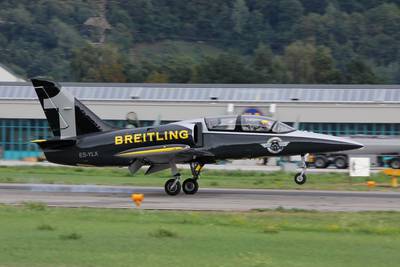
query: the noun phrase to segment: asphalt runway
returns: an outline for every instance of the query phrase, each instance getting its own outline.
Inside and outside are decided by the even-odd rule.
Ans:
[[[274,209],[281,207],[288,209],[299,209],[325,211],[400,211],[400,193],[394,192],[361,192],[339,191],[281,190],[235,189],[200,189],[196,195],[186,195],[182,193],[177,196],[167,196],[162,188],[148,187],[79,185],[30,184],[0,184],[0,203],[16,205],[31,201],[46,203],[50,206],[71,207],[120,208],[136,208],[129,197],[133,193],[144,193],[144,200],[141,209],[168,210],[198,210],[221,211],[246,211],[258,209]]]
[[[212,170],[237,171],[237,170],[244,171],[250,171],[271,172],[280,171],[283,169],[278,166],[268,166],[257,164],[255,160],[235,160],[231,162],[226,164],[212,164],[206,165],[206,168]],[[57,167],[62,166],[56,164],[47,162],[30,162],[22,161],[4,160],[0,160],[0,166],[36,166]],[[350,171],[347,169],[338,169],[331,167],[324,169],[310,168],[306,169],[308,173],[347,173]],[[381,171],[385,168],[377,167],[371,167],[371,173],[376,173]],[[190,170],[190,166],[187,164],[178,164],[178,169],[186,169]],[[67,167],[76,168],[71,166],[63,166],[61,167]]]

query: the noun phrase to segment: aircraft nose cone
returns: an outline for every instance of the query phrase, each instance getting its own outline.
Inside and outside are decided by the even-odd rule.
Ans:
[[[364,145],[355,141],[346,138],[316,133],[300,131],[292,132],[291,136],[296,138],[299,140],[297,144],[292,144],[291,148],[297,152],[301,152],[305,150],[309,153],[334,152],[338,152],[342,151],[359,149],[365,146]]]
[[[331,148],[335,150],[336,151],[342,151],[359,149],[365,147],[362,144],[352,140],[345,138],[341,137],[337,137],[327,136],[325,140],[326,142],[331,144]]]
[[[349,150],[360,149],[364,147],[364,145],[360,143],[353,141],[347,140],[341,144],[340,144],[344,149],[342,150]]]

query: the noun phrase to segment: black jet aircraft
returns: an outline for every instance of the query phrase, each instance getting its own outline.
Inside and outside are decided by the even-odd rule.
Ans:
[[[310,153],[331,152],[355,149],[363,147],[359,143],[342,138],[297,130],[279,121],[273,120],[267,117],[248,115],[220,116],[181,121],[164,125],[131,129],[116,129],[104,122],[77,99],[55,82],[41,78],[35,78],[31,80],[55,138],[47,140],[34,140],[43,151],[48,161],[59,164],[79,166],[127,166],[132,174],[136,172],[143,166],[149,166],[145,174],[149,174],[170,168],[172,172],[172,179],[167,180],[165,184],[165,192],[170,195],[177,195],[182,189],[187,194],[195,194],[198,189],[198,178],[204,165],[226,159],[233,159],[301,155],[302,161],[302,171],[296,174],[294,179],[297,184],[302,184],[306,182],[306,171],[305,154]],[[190,164],[192,177],[180,182],[181,176],[177,168],[178,163]]]

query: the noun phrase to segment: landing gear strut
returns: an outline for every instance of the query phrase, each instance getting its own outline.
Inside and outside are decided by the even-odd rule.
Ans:
[[[301,155],[302,167],[302,171],[298,173],[294,176],[294,180],[296,184],[301,185],[305,183],[307,179],[306,174],[305,175],[307,168],[305,159],[305,155]]]
[[[191,195],[197,193],[199,186],[197,181],[200,175],[200,173],[204,165],[205,164],[195,163],[190,163],[191,170],[193,177],[191,178],[186,179],[183,183],[183,190],[186,194]]]

